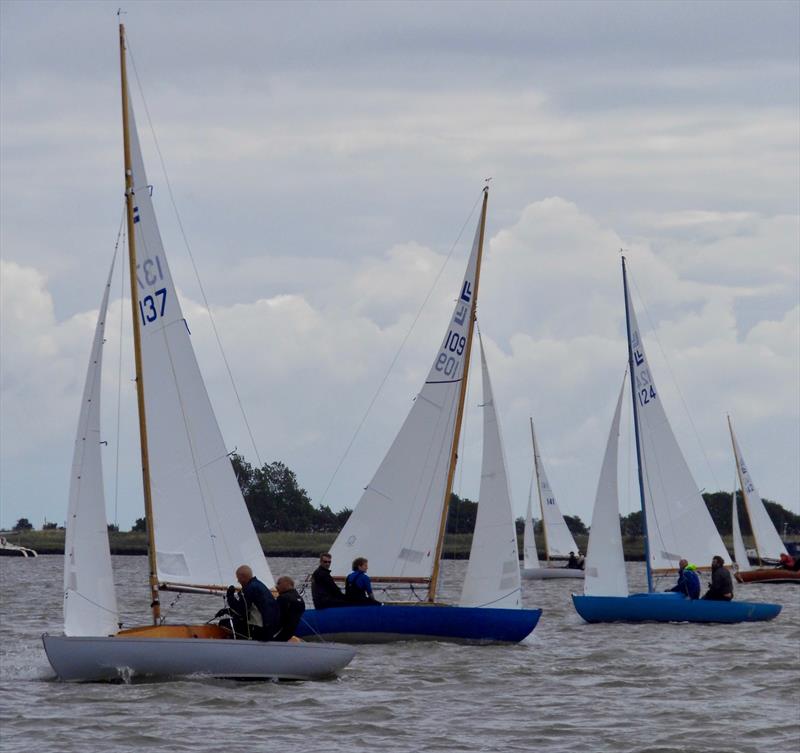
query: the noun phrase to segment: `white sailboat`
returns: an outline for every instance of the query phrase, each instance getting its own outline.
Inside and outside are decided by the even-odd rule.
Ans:
[[[532,418],[530,418],[530,425],[534,459],[534,473],[538,491],[546,560],[544,567],[538,560],[538,554],[535,547],[534,524],[530,499],[526,516],[524,537],[533,541],[532,552],[526,559],[521,576],[526,579],[541,579],[584,578],[584,571],[579,568],[570,568],[563,565],[554,565],[550,560],[557,559],[565,559],[571,554],[579,555],[579,549],[558,505],[555,495],[549,483],[539,451]]]
[[[412,604],[386,602],[382,608],[348,607],[305,612],[303,637],[323,636],[354,642],[379,642],[395,640],[439,640],[461,642],[520,641],[533,630],[542,611],[519,609],[519,562],[501,441],[484,357],[484,448],[478,516],[468,571],[460,606],[441,605],[436,600],[441,554],[456,463],[476,311],[488,194],[486,187],[472,249],[449,326],[426,379],[402,427],[332,547],[334,577],[344,578],[354,557],[367,557],[372,582],[403,589],[414,597],[418,588],[426,590],[424,599]]]
[[[247,511],[199,369],[158,230],[127,87],[124,26],[119,25],[128,241],[144,502],[148,537],[152,626],[119,630],[105,515],[99,435],[103,332],[111,277],[103,296],[86,380],[74,456],[67,527],[64,584],[65,635],[42,637],[49,661],[60,678],[67,680],[112,680],[122,675],[169,676],[199,673],[227,677],[309,679],[333,675],[351,660],[354,650],[345,646],[234,640],[218,625],[166,625],[161,618],[159,594],[163,590],[207,593],[224,592],[238,565],[245,564],[270,588],[274,581]]]
[[[734,601],[691,600],[673,592],[655,592],[654,575],[675,573],[682,558],[706,568],[715,554],[730,562],[730,558],[690,472],[672,431],[650,370],[629,292],[624,256],[622,263],[630,377],[638,464],[639,487],[642,506],[648,593],[628,595],[618,518],[616,450],[619,422],[619,400],[598,487],[595,515],[590,535],[584,595],[572,595],[576,610],[587,622],[644,621],[675,622],[740,622],[774,619],[781,610],[780,605]]]
[[[775,567],[788,553],[773,522],[770,517],[754,483],[732,427],[730,416],[727,417],[739,482],[755,545],[759,567],[751,570],[746,554],[741,561],[747,564],[746,568],[740,567],[736,575],[737,581],[749,583],[758,583],[800,582],[800,572],[783,568]],[[737,563],[740,561],[737,553]]]

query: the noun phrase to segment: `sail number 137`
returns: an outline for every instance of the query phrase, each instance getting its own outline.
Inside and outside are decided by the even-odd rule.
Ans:
[[[160,316],[164,316],[167,293],[166,287],[155,291],[154,295],[148,295],[139,301],[140,312],[143,326],[153,322]]]

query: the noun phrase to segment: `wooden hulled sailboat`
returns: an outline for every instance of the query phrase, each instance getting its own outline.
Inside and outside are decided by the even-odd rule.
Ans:
[[[672,431],[651,374],[629,292],[624,256],[622,262],[630,376],[644,534],[648,589],[647,593],[629,595],[622,551],[617,488],[617,449],[622,392],[618,401],[600,476],[587,555],[584,595],[572,595],[576,610],[587,622],[644,621],[673,622],[731,622],[772,620],[782,610],[780,605],[734,601],[691,600],[678,593],[654,591],[654,576],[676,573],[681,557],[707,568],[713,556],[718,555],[730,562],[727,551],[693,479]]]
[[[751,568],[745,551],[742,555],[735,553],[739,567],[735,575],[737,581],[745,583],[800,583],[800,571],[792,570],[778,566],[782,555],[789,555],[770,517],[755,485],[743,457],[729,417],[728,423],[739,482],[755,545],[758,564],[758,568]],[[738,529],[738,515],[734,501],[733,517]]]
[[[149,580],[153,625],[119,630],[105,515],[100,447],[100,390],[104,328],[111,275],[102,299],[85,385],[73,460],[65,554],[64,591],[64,635],[42,637],[49,661],[60,678],[67,680],[109,680],[125,675],[169,676],[199,673],[227,677],[309,679],[333,675],[352,659],[353,648],[333,644],[269,643],[229,639],[229,633],[215,625],[166,625],[161,618],[159,592],[224,593],[238,565],[249,564],[258,578],[271,587],[274,581],[247,511],[199,369],[158,229],[127,87],[124,26],[120,25],[120,48],[128,242],[143,488],[148,539]]]
[[[351,642],[378,642],[415,639],[466,642],[519,642],[533,630],[542,611],[520,609],[518,552],[501,439],[484,355],[481,347],[484,388],[484,441],[478,514],[468,570],[459,607],[439,604],[436,598],[445,528],[455,469],[474,329],[488,196],[486,188],[469,261],[449,325],[426,380],[396,438],[331,549],[334,577],[344,578],[356,556],[367,557],[372,583],[424,592],[423,599],[415,603],[386,603],[380,607],[343,607],[306,611],[299,636],[323,636]]]
[[[549,483],[539,451],[532,418],[530,424],[534,461],[534,472],[539,499],[546,560],[544,567],[539,561],[535,545],[534,528],[531,499],[529,497],[525,523],[524,541],[528,543],[524,547],[524,556],[522,577],[526,579],[543,579],[584,578],[584,571],[578,568],[571,568],[551,563],[553,559],[565,559],[572,553],[577,555],[579,551],[578,547],[559,508],[555,495]]]

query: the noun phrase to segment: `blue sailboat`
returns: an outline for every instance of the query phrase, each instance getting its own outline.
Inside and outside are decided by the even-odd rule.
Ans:
[[[420,596],[416,602],[387,601],[381,606],[354,606],[307,610],[296,634],[308,640],[319,639],[366,643],[406,640],[428,640],[466,643],[519,642],[534,630],[542,612],[538,609],[522,609],[518,550],[501,437],[482,343],[484,438],[479,504],[468,569],[459,605],[440,604],[436,598],[442,550],[462,420],[475,319],[488,196],[488,189],[484,189],[481,213],[467,268],[448,328],[426,380],[396,438],[331,549],[334,577],[343,578],[356,557],[368,558],[370,579],[391,594],[403,590],[411,597]]]
[[[624,381],[618,400],[599,480],[587,556],[584,595],[573,595],[573,603],[580,616],[588,622],[687,622],[730,623],[771,620],[781,612],[781,605],[738,601],[691,600],[678,593],[654,591],[654,576],[677,572],[679,560],[685,558],[701,566],[708,566],[713,556],[719,555],[728,563],[730,558],[696,485],[673,433],[651,375],[629,291],[624,256],[622,263],[628,345],[628,355],[637,455],[639,488],[642,507],[648,591],[629,595],[618,516],[617,450]]]

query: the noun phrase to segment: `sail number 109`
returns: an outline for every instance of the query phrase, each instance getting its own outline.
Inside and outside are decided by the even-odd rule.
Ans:
[[[457,356],[461,356],[464,351],[466,343],[466,338],[458,333],[451,330],[445,340],[443,350],[439,355],[435,367],[437,371],[443,372],[446,376],[450,376],[455,373],[460,362],[460,359],[448,354],[453,353]]]

